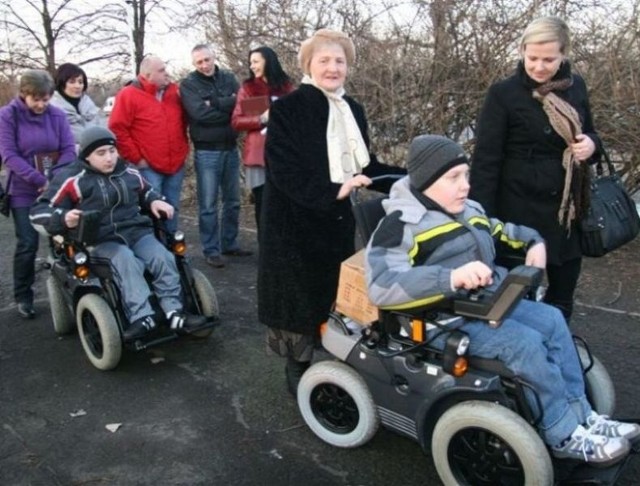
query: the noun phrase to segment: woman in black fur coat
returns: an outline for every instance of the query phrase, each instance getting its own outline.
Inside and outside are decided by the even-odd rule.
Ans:
[[[354,253],[355,224],[351,212],[349,193],[355,188],[371,185],[370,177],[384,173],[406,171],[380,164],[368,149],[367,121],[362,106],[343,93],[348,68],[355,60],[354,45],[348,37],[339,32],[323,29],[302,43],[299,53],[299,61],[305,76],[297,90],[278,100],[271,107],[267,131],[266,150],[266,176],[260,225],[260,249],[258,275],[258,304],[260,321],[268,326],[268,344],[270,349],[288,359],[285,369],[289,391],[295,395],[299,379],[309,365],[313,350],[317,343],[320,324],[326,321],[335,299],[341,262]]]
[[[559,308],[568,320],[572,313],[573,298],[581,267],[581,253],[577,223],[588,202],[588,182],[585,178],[588,168],[585,162],[597,152],[601,142],[594,128],[584,79],[572,72],[567,57],[570,46],[569,30],[564,21],[555,17],[543,17],[530,23],[522,36],[520,47],[522,58],[514,74],[490,87],[478,120],[476,144],[471,166],[471,185],[470,198],[481,203],[489,215],[507,221],[531,227],[539,231],[546,241],[548,258],[547,271],[548,287],[545,298],[546,302]],[[543,107],[540,93],[546,93],[545,89],[575,110],[574,116],[581,129],[570,144],[556,131]],[[573,162],[569,182],[565,182],[566,170],[562,160],[568,148],[566,160],[571,156]],[[571,211],[559,217],[562,202]],[[571,201],[562,195],[569,193]]]

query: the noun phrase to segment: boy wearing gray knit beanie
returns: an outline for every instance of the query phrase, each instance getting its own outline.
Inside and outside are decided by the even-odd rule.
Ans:
[[[408,176],[393,184],[388,200],[383,203],[386,215],[379,224],[366,248],[365,268],[369,297],[373,304],[388,310],[398,309],[405,312],[446,301],[460,289],[496,288],[506,276],[507,270],[495,264],[496,252],[502,248],[521,251],[527,265],[546,268],[546,253],[544,241],[534,229],[488,218],[480,204],[467,199],[469,191],[469,167],[463,149],[453,141],[441,136],[426,135],[415,138],[411,143],[408,159]],[[531,410],[541,410],[538,431],[554,456],[606,466],[624,459],[630,451],[630,441],[640,440],[640,425],[614,421],[595,413],[586,398],[583,372],[575,348],[572,337],[561,311],[549,305],[524,299],[520,301],[497,328],[484,322],[447,314],[447,306],[438,307],[438,312],[452,319],[448,326],[465,332],[470,338],[469,354],[485,358],[502,360],[510,370],[532,386],[536,393],[526,396]],[[446,337],[438,327],[428,332],[426,338],[432,340],[432,345],[443,348]]]
[[[32,224],[41,226],[52,235],[62,234],[77,237],[82,220],[92,228],[88,235],[82,235],[83,241],[89,247],[91,259],[108,262],[112,268],[112,277],[118,287],[128,322],[123,332],[123,341],[134,342],[156,328],[158,317],[173,330],[179,333],[191,328],[198,328],[206,323],[206,317],[187,313],[184,308],[181,280],[174,255],[156,238],[149,214],[157,218],[174,216],[174,208],[144,179],[139,171],[118,156],[115,135],[105,127],[94,126],[84,130],[79,139],[79,159],[57,174],[32,208],[30,214]],[[152,294],[144,275],[146,269],[153,277],[152,287],[162,312],[156,313],[150,301]]]

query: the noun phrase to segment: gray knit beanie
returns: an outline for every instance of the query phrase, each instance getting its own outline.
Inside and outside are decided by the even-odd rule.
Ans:
[[[79,158],[83,160],[99,147],[106,145],[116,146],[116,140],[115,136],[111,131],[104,127],[98,126],[93,126],[86,129],[80,134],[79,147]]]
[[[445,137],[436,135],[421,135],[413,139],[410,146],[407,167],[411,185],[416,189],[422,192],[432,184],[442,175],[453,167],[457,165],[469,163],[462,147],[453,141]]]

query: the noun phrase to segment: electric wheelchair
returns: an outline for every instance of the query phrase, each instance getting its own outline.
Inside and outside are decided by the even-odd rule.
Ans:
[[[186,253],[187,246],[184,233],[178,230],[174,235],[165,232],[163,221],[153,218],[155,235],[174,255],[180,276],[184,308],[187,312],[208,317],[204,325],[194,329],[186,329],[179,332],[170,330],[153,290],[150,300],[155,313],[154,319],[158,326],[144,337],[128,341],[123,338],[123,331],[130,325],[123,308],[120,290],[115,283],[108,262],[98,262],[90,257],[91,236],[97,233],[98,213],[86,210],[82,215],[78,229],[72,236],[49,236],[50,248],[49,264],[51,272],[46,282],[54,329],[58,335],[65,335],[77,328],[83,349],[90,362],[101,371],[115,368],[120,361],[123,349],[139,351],[176,339],[184,335],[191,335],[198,338],[207,338],[219,323],[219,309],[215,290],[204,274],[191,266]],[[146,281],[151,284],[151,275],[145,272]]]
[[[352,448],[363,445],[373,437],[380,424],[419,443],[425,452],[431,453],[438,474],[445,485],[538,485],[565,484],[614,484],[631,455],[609,468],[595,468],[586,463],[553,459],[535,428],[541,417],[529,405],[524,393],[537,397],[534,388],[499,361],[470,356],[467,351],[470,340],[463,332],[447,330],[437,319],[438,309],[426,307],[410,313],[379,310],[378,320],[365,327],[334,311],[321,327],[322,346],[331,356],[320,358],[302,375],[297,394],[298,406],[307,426],[322,440],[336,447]],[[498,325],[521,298],[531,298],[542,279],[543,270],[518,265],[495,292],[480,291],[465,294],[447,303],[447,310],[459,315],[486,320],[489,325]],[[584,340],[574,338],[585,374],[586,393],[594,409],[601,414],[613,415],[615,407],[615,395],[612,382],[604,366],[591,354]],[[364,201],[357,201],[351,198],[358,230],[365,244],[384,213],[380,197]],[[444,349],[434,347],[426,338],[428,329],[434,329],[447,340]],[[634,444],[633,452],[640,452],[640,444]]]

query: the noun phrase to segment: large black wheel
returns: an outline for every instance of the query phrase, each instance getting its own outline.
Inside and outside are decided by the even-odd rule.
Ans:
[[[213,287],[205,275],[200,271],[196,269],[192,269],[192,273],[194,278],[194,288],[202,314],[207,317],[213,317],[217,319],[219,316],[219,307],[217,297]],[[195,331],[192,335],[199,338],[207,338],[213,332],[213,328],[208,328],[200,331]]]
[[[97,368],[103,370],[109,370],[115,368],[121,359],[122,347],[120,332],[112,310],[103,298],[95,294],[87,294],[82,297],[78,303],[76,311],[77,326],[83,348],[90,362]]]
[[[321,361],[311,366],[303,375],[298,386],[297,397],[299,409],[306,423],[319,438],[334,446],[346,448],[358,447],[372,438],[379,425],[379,419],[374,401],[362,377],[354,370],[345,364],[337,361]]]
[[[544,486],[553,484],[553,467],[547,448],[533,428],[522,418],[512,411],[496,403],[479,401],[466,401],[453,406],[442,415],[436,424],[432,439],[432,456],[439,475],[445,486],[476,485],[492,485]]]
[[[599,414],[613,416],[616,404],[615,391],[611,378],[604,366],[595,356],[591,355],[591,361],[589,358],[589,354],[585,348],[577,344],[577,350],[584,369],[592,362],[592,366],[585,374],[586,395],[594,410]]]
[[[73,314],[66,301],[63,294],[59,283],[52,274],[46,279],[46,287],[48,295],[54,330],[59,335],[63,335],[71,333],[75,327],[75,322]]]

